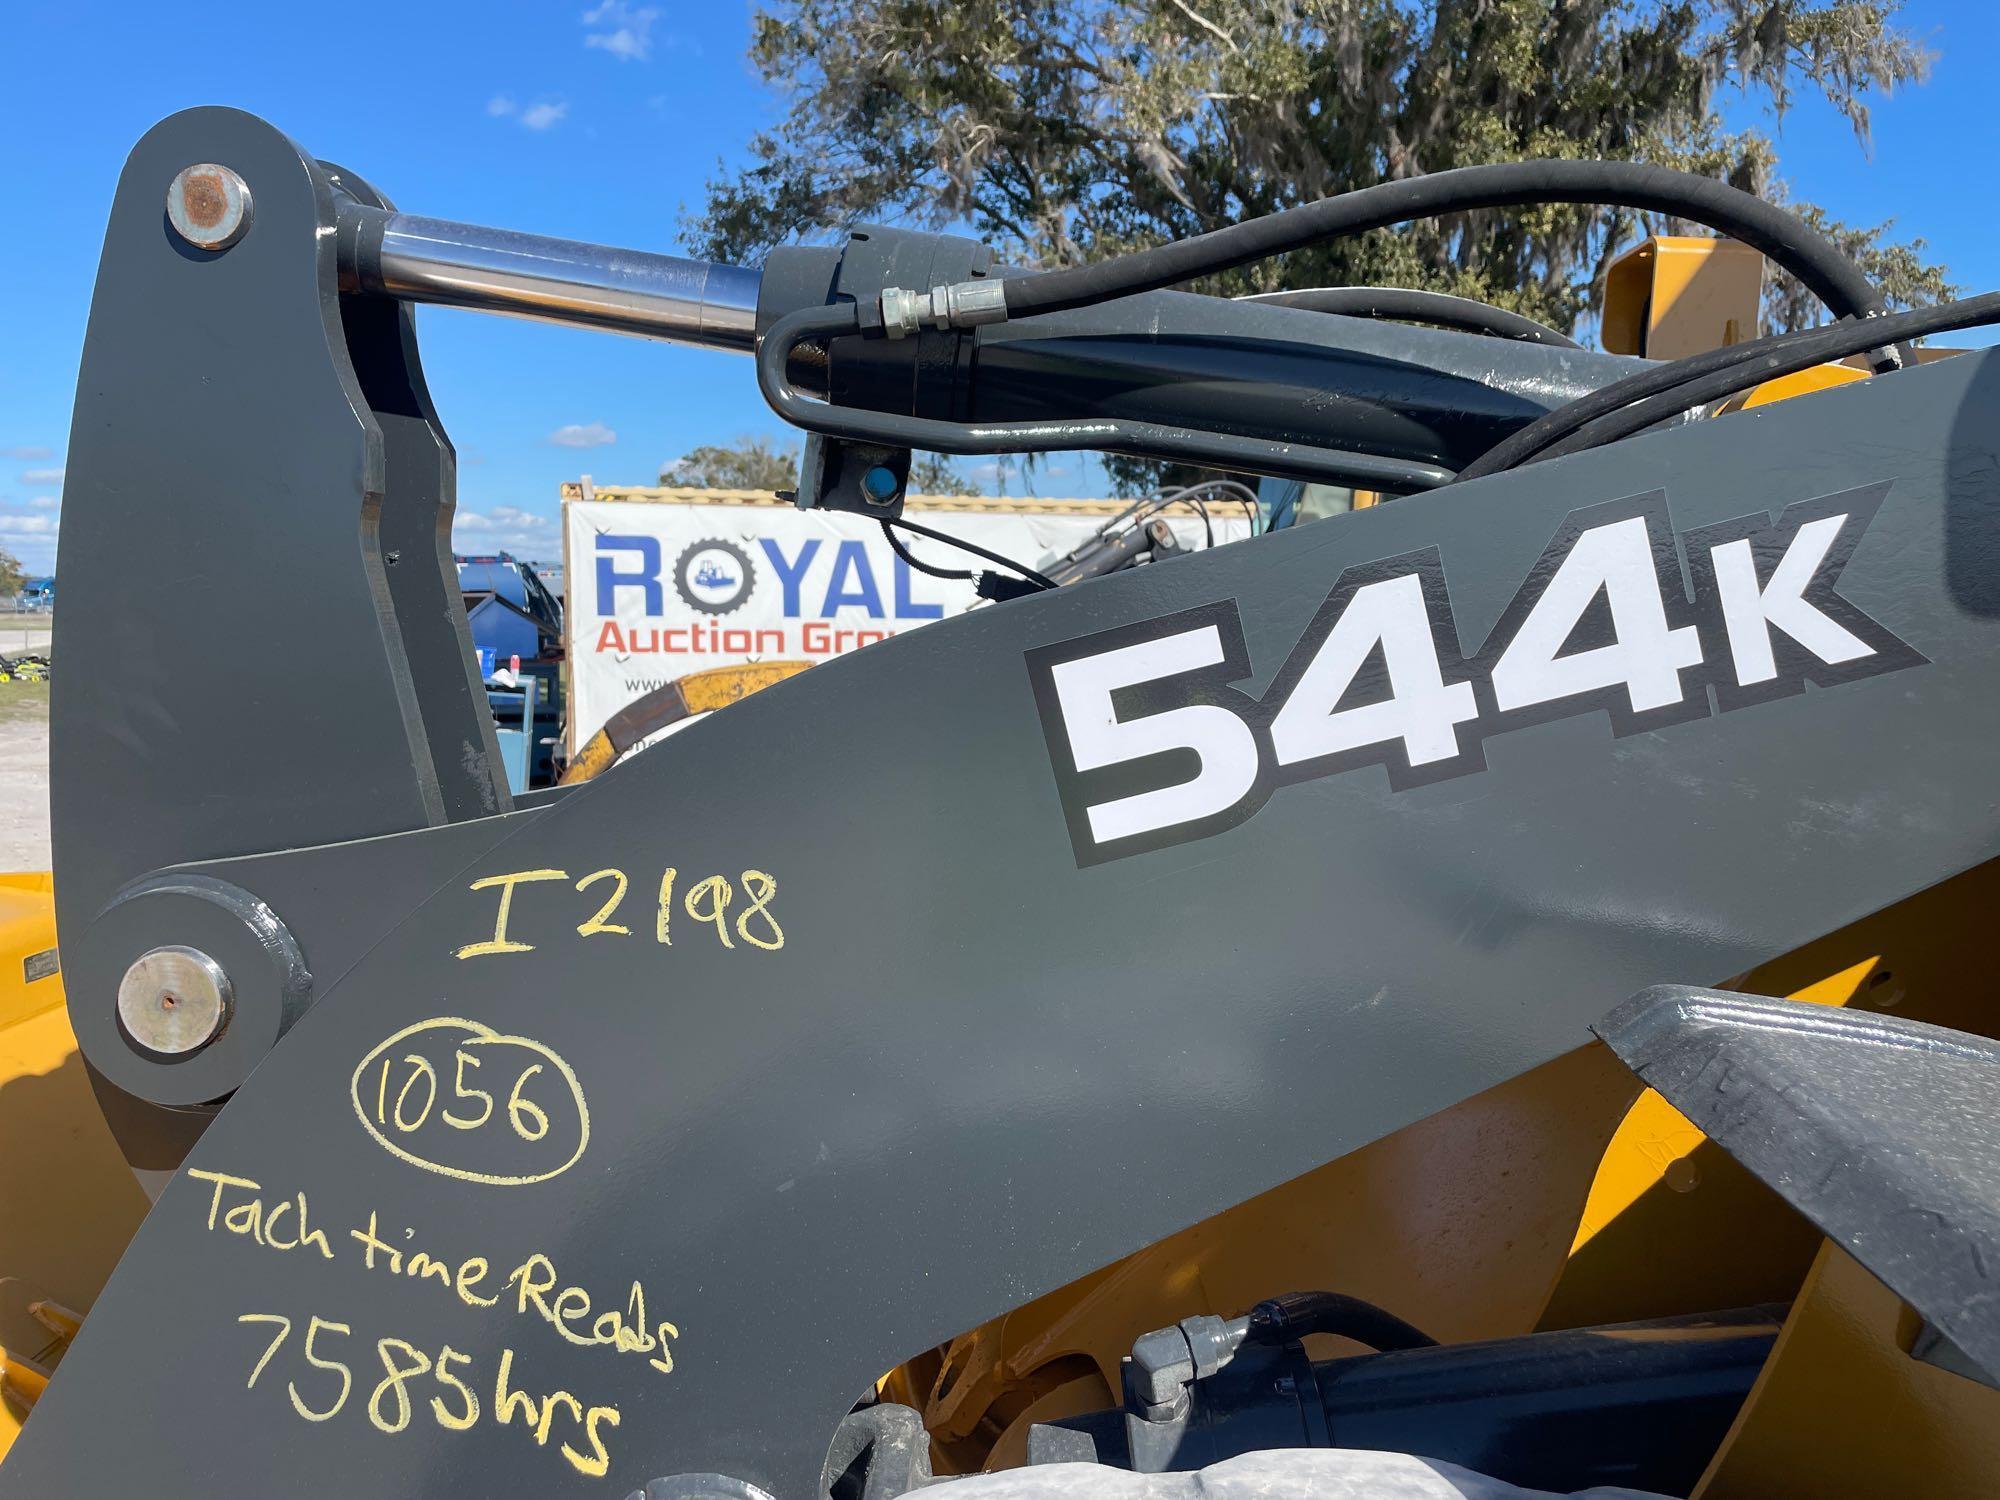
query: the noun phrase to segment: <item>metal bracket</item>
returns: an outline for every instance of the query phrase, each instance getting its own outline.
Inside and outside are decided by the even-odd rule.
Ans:
[[[800,486],[795,497],[799,510],[834,510],[890,521],[901,517],[912,456],[911,450],[847,441],[809,433],[802,462]]]

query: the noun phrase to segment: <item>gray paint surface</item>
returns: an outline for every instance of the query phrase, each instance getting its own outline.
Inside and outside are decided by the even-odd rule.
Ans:
[[[0,1477],[4,1495],[618,1495],[667,1472],[730,1473],[784,1497],[809,1493],[835,1420],[882,1370],[1009,1307],[1584,1042],[1588,1024],[1645,982],[1719,980],[1993,855],[2000,815],[1986,789],[2000,712],[1998,356],[1980,354],[953,619],[826,665],[743,703],[531,814],[418,831],[441,814],[421,732],[386,686],[394,660],[359,661],[346,720],[401,737],[315,740],[279,664],[298,639],[284,636],[176,718],[70,673],[56,696],[58,888],[79,1033],[92,1017],[91,897],[176,858],[261,900],[293,929],[319,996],[203,1136],[188,1168],[253,1180],[267,1205],[304,1195],[329,1254],[210,1228],[211,1187],[183,1173],[143,1228]],[[1482,639],[1570,512],[1659,488],[1681,529],[1885,480],[1891,489],[1839,586],[1931,664],[1616,740],[1598,712],[1489,739],[1484,773],[1396,793],[1378,767],[1281,788],[1256,816],[1216,836],[1080,870],[1072,853],[1023,659],[1028,650],[1216,601],[1236,601],[1260,692],[1344,568],[1435,544],[1467,648]],[[571,1066],[590,1111],[589,1141],[566,1171],[515,1186],[436,1175],[378,1145],[354,1082],[407,1027],[444,1016],[537,1042]],[[324,369],[163,400],[162,423],[235,414],[254,438],[211,520],[246,533],[244,568],[272,534],[355,548],[358,499],[382,493],[379,444],[334,356]],[[384,1242],[453,1265],[484,1257],[487,1294],[537,1254],[599,1314],[643,1284],[649,1321],[675,1324],[670,1375],[636,1352],[577,1345],[516,1296],[489,1308],[364,1260],[351,1231],[374,1217]],[[113,528],[131,467],[81,423],[64,545],[108,602],[148,557]],[[770,952],[676,914],[669,947],[655,940],[654,891],[671,865],[680,897],[705,876],[768,872],[785,944]],[[495,1414],[502,1361],[515,1389],[618,1409],[606,1477],[585,1477],[560,1452],[583,1444],[561,1402],[547,1439]],[[381,1359],[452,1347],[482,1406],[472,1431],[442,1431],[428,1403],[452,1392],[416,1375],[404,1428]],[[276,146],[242,167],[259,196],[249,252],[283,212],[326,209]],[[455,957],[493,931],[496,896],[476,879],[532,869],[565,872],[517,893],[509,933],[532,951]],[[386,589],[319,600],[288,628],[383,629]],[[330,267],[305,282],[253,286],[323,339]],[[350,1365],[348,1400],[324,1423],[302,1419],[339,1385],[301,1350],[311,1318],[344,1327],[315,1348]],[[149,380],[118,370],[94,322],[85,398],[107,381],[139,412]],[[579,934],[611,888],[574,883],[608,868],[629,878],[617,933]],[[501,1177],[520,1145],[467,1130],[453,1161]],[[347,433],[285,431],[268,402],[346,414]],[[172,121],[134,159],[149,174],[181,165]],[[369,834],[401,834],[350,849],[228,858]],[[96,316],[152,317],[145,298],[120,292]],[[293,1332],[259,1372],[274,1325],[242,1318],[290,1318]],[[275,520],[256,511],[275,493],[300,508]],[[194,506],[192,468],[165,477]],[[302,745],[293,767],[257,756]]]
[[[491,934],[494,896],[448,881],[307,1014],[208,1132],[190,1163],[309,1196],[313,1221],[336,1235],[370,1213],[442,1259],[486,1255],[498,1271],[541,1251],[601,1309],[644,1282],[650,1314],[677,1323],[673,1374],[563,1340],[531,1310],[466,1308],[435,1285],[364,1270],[351,1242],[323,1263],[206,1228],[210,1189],[183,1178],[167,1190],[0,1480],[6,1494],[198,1493],[220,1482],[297,1494],[586,1493],[677,1471],[734,1473],[783,1496],[808,1492],[834,1420],[881,1370],[1014,1304],[1572,1047],[1621,994],[1667,976],[1718,980],[1991,856],[2000,815],[1983,789],[2000,716],[2000,629],[1988,609],[1990,515],[1996,357],[1978,355],[957,619],[836,662],[736,706],[544,810],[467,873],[618,868],[630,874],[629,936],[576,936],[597,902],[557,884],[522,888],[510,927],[534,952],[456,960],[453,949]],[[1343,566],[1437,542],[1467,641],[1490,625],[1567,512],[1663,485],[1677,526],[1704,524],[1879,479],[1895,481],[1840,590],[1931,658],[1932,665],[1615,741],[1595,713],[1490,740],[1486,773],[1393,795],[1378,769],[1283,788],[1257,817],[1220,836],[1079,871],[1073,860],[1020,659],[1025,649],[1209,600],[1238,600],[1261,685]],[[458,1014],[549,1044],[572,1063],[592,1108],[589,1150],[565,1174],[522,1188],[449,1181],[391,1158],[356,1122],[348,1080],[368,1051],[413,1020]],[[360,1368],[381,1335],[466,1351],[487,1382],[504,1347],[536,1381],[621,1410],[602,1486],[514,1427],[379,1434],[354,1402],[323,1425],[296,1418],[274,1368],[244,1390],[268,1331],[235,1322],[249,1312],[349,1322]],[[651,895],[665,864],[689,880],[753,868],[775,875],[784,949],[727,948],[681,914],[669,948],[653,941]],[[157,1350],[209,1372],[161,1402]],[[125,1440],[93,1441],[112,1412]]]

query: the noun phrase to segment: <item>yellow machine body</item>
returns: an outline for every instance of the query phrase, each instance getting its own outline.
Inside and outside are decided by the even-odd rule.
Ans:
[[[148,1208],[148,1199],[114,1142],[94,1096],[68,1020],[57,960],[51,875],[0,873],[0,1203],[6,1206],[0,1218],[0,1456],[4,1456],[84,1313],[94,1301]]]
[[[1765,258],[1749,246],[1733,240],[1710,237],[1654,236],[1618,256],[1608,271],[1599,339],[1607,352],[1671,360],[1757,338]]]

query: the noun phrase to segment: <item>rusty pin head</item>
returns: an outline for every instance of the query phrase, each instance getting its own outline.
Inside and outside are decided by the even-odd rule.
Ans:
[[[251,191],[239,173],[215,163],[201,163],[184,168],[174,177],[167,195],[167,217],[177,233],[190,244],[209,251],[224,251],[239,241],[250,226],[253,205]]]

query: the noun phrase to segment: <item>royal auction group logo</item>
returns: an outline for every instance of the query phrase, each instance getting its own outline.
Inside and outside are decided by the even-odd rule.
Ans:
[[[747,551],[730,541],[710,538],[691,544],[681,555],[672,574],[676,592],[691,609],[711,615],[725,615],[739,608],[749,597],[755,586],[755,570]]]

